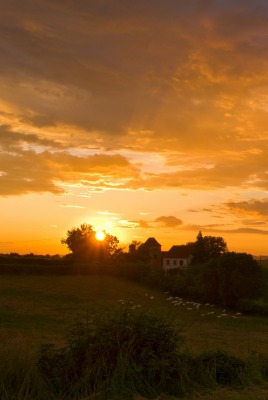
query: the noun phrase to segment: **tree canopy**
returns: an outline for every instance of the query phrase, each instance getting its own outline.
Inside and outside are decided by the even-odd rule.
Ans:
[[[226,252],[217,258],[212,259],[201,265],[191,265],[187,271],[187,282],[186,286],[187,290],[186,294],[192,295],[202,301],[208,302],[226,307],[234,308],[237,307],[240,301],[245,300],[257,299],[264,292],[263,271],[259,264],[252,255],[246,253]]]
[[[201,230],[198,234],[195,242],[190,244],[193,250],[193,256],[192,263],[196,264],[199,263],[205,263],[211,259],[217,258],[223,254],[227,251],[227,245],[222,237],[208,236],[203,236]]]
[[[263,285],[262,278],[262,270],[258,262],[254,259],[252,255],[245,253],[228,252],[218,259],[219,291],[220,303],[225,306],[236,307],[240,299],[253,299],[258,297],[261,293]]]
[[[94,231],[92,225],[84,223],[77,228],[73,228],[67,231],[67,236],[61,239],[61,243],[66,245],[73,255],[76,260],[85,262],[96,261],[109,261],[117,255],[121,253],[122,249],[118,248],[119,242],[117,237],[104,232],[105,236],[103,241],[96,240],[96,231]]]

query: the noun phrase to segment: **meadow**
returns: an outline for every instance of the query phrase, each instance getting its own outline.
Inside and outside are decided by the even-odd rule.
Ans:
[[[64,344],[66,333],[71,324],[77,319],[86,318],[91,313],[100,314],[113,309],[127,305],[132,308],[138,307],[145,310],[152,310],[157,314],[170,318],[176,324],[184,339],[183,350],[197,354],[205,350],[221,349],[243,358],[256,352],[268,355],[268,319],[264,317],[240,315],[234,312],[217,308],[209,304],[203,304],[199,305],[185,299],[173,299],[169,294],[149,289],[139,284],[113,277],[95,275],[91,276],[68,276],[0,275],[0,353],[4,360],[20,359],[26,355],[33,358],[42,344],[51,343],[60,346]],[[268,399],[268,387],[263,386],[259,387],[251,387],[237,392],[220,389],[212,393],[193,394],[191,399],[250,399],[259,400]]]

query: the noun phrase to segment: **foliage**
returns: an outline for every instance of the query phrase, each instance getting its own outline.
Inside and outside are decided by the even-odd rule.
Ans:
[[[189,267],[185,275],[187,291],[185,294],[189,297],[219,305],[226,307],[235,308],[240,304],[242,304],[242,300],[256,299],[262,294],[264,289],[262,269],[250,254],[245,253],[227,252],[219,257],[212,259],[206,263],[194,264]]]
[[[96,238],[96,233],[91,225],[85,223],[81,224],[79,228],[73,228],[67,231],[67,238],[62,238],[61,243],[66,245],[73,254],[75,260],[80,262],[99,261],[105,262],[113,260],[123,251],[118,248],[119,241],[116,236],[111,235],[105,233],[105,237],[103,241],[98,241]]]
[[[0,255],[0,274],[3,275],[60,275],[69,274],[73,273],[73,261],[72,257],[68,257],[50,256],[25,256],[15,255],[9,254],[11,255]]]
[[[85,395],[89,395],[97,391],[104,391],[105,395],[113,389],[116,380],[118,389],[118,382],[120,381],[121,390],[127,390],[127,385],[131,385],[132,389],[144,395],[159,393],[163,391],[170,391],[173,386],[172,377],[176,371],[177,351],[182,342],[182,338],[171,322],[151,313],[123,308],[110,313],[96,316],[92,315],[88,321],[78,321],[71,330],[68,337],[67,345],[61,349],[56,349],[51,346],[44,346],[39,353],[38,368],[51,384],[51,388],[54,394],[66,393],[71,399],[73,390],[82,390]]]
[[[167,291],[172,295],[185,297],[203,302],[208,302],[226,307],[235,308],[240,304],[242,300],[249,300],[256,299],[261,295],[265,296],[267,284],[267,279],[263,273],[263,269],[251,255],[246,253],[226,252],[221,255],[206,262],[207,263],[191,264],[185,271],[176,271],[173,275],[168,275],[161,271],[155,269],[151,270],[146,263],[139,261],[128,263],[124,262],[117,270],[118,275],[131,279],[142,282],[151,287]],[[265,314],[265,305],[262,309],[255,304],[253,309],[261,311],[259,312]]]
[[[181,296],[197,300],[203,302],[207,302],[221,306],[233,308],[241,308],[243,303],[243,309],[248,308],[248,312],[252,309],[261,314],[266,315],[268,302],[264,297],[261,303],[257,300],[260,296],[265,294],[266,282],[263,278],[262,268],[254,259],[251,255],[244,253],[228,252],[215,259],[212,259],[206,263],[190,265],[186,270],[171,276],[163,274],[158,274],[158,276],[148,275],[146,281],[153,286],[161,289],[168,290],[170,294],[177,296]]]
[[[197,377],[202,380],[199,382],[204,384],[209,381],[222,385],[234,386],[241,385],[246,378],[246,366],[245,362],[231,354],[228,353],[221,350],[214,351],[204,352],[194,360],[196,364],[195,368]]]
[[[209,302],[213,304],[219,304],[219,296],[218,291],[219,287],[219,283],[218,264],[216,259],[213,259],[203,264],[194,264],[190,265],[186,272],[187,292],[188,296],[197,300],[205,302]]]
[[[67,231],[67,237],[62,239],[61,242],[62,244],[66,244],[68,248],[73,254],[77,258],[81,258],[88,257],[95,247],[97,241],[95,237],[96,232],[93,229],[91,225],[87,224],[81,224],[80,228],[73,228]]]
[[[261,266],[254,259],[251,254],[243,253],[230,252],[223,255],[218,261],[219,285],[219,296],[221,304],[228,307],[236,307],[241,299],[255,299],[260,296],[263,287]]]
[[[239,300],[238,305],[238,309],[242,312],[246,314],[256,314],[266,316],[268,316],[268,303],[267,299],[263,298],[258,298],[256,299],[243,299]]]
[[[206,236],[203,237],[201,230],[197,235],[196,242],[190,244],[193,248],[193,256],[192,263],[194,264],[201,263],[205,263],[211,259],[219,257],[227,251],[227,245],[222,237]]]
[[[31,265],[58,266],[66,264],[66,257],[61,257],[57,255],[52,256],[46,255],[45,256],[39,255],[32,256],[26,255],[20,256],[22,255],[16,255],[11,254],[7,255],[0,255],[0,265],[15,265],[13,264],[21,265],[25,265],[27,266]]]

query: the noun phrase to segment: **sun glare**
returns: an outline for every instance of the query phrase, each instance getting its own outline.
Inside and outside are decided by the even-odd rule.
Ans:
[[[104,240],[105,236],[105,235],[104,231],[97,231],[95,236],[97,240],[102,241]]]

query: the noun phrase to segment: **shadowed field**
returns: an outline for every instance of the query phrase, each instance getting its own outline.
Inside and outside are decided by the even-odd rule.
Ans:
[[[256,316],[240,316],[233,312],[216,308],[210,305],[197,305],[184,299],[180,300],[173,299],[167,294],[147,289],[135,283],[110,277],[86,276],[0,276],[0,302],[1,342],[4,347],[7,341],[24,340],[38,345],[47,341],[58,342],[62,340],[67,328],[76,318],[83,317],[90,311],[100,312],[104,309],[116,307],[121,301],[146,308],[151,308],[177,320],[185,337],[185,346],[194,351],[220,347],[240,355],[252,351],[268,351],[268,319]]]
[[[147,289],[141,285],[111,277],[85,276],[0,276],[0,328],[1,352],[18,353],[22,351],[30,354],[35,352],[41,344],[48,343],[62,344],[65,339],[66,332],[71,323],[78,318],[85,317],[91,312],[99,313],[119,306],[123,303],[128,303],[130,307],[137,307],[145,309],[152,309],[161,315],[169,316],[177,324],[185,339],[184,348],[195,353],[211,349],[219,349],[228,351],[241,357],[247,356],[251,352],[268,353],[268,319],[252,316],[234,315],[237,313],[216,308],[212,305],[197,304],[184,299],[170,298],[169,294]],[[264,388],[257,391],[253,389],[239,392],[217,391],[217,395],[196,395],[193,399],[209,400],[213,398],[219,399],[268,399],[268,390]]]

